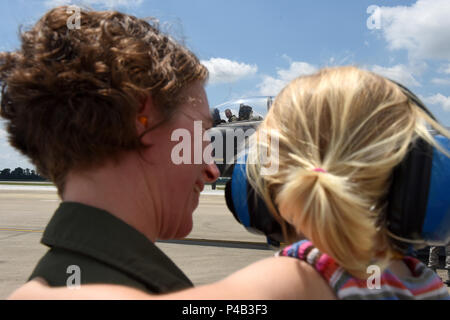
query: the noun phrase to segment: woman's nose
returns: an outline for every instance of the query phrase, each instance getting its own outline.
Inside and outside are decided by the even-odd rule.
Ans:
[[[205,181],[210,183],[214,182],[219,178],[220,174],[220,172],[218,168],[215,163],[215,162],[210,163],[212,164],[208,164],[206,165],[205,174]]]

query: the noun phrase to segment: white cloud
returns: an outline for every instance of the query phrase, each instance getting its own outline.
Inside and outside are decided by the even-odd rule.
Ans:
[[[304,62],[299,62],[293,61],[288,69],[279,69],[277,72],[277,77],[275,78],[270,76],[264,75],[263,80],[258,86],[260,90],[260,95],[270,95],[274,96],[278,94],[289,82],[298,77],[311,74],[317,71],[317,67],[308,63]]]
[[[263,79],[263,80],[258,86],[260,89],[260,94],[263,95],[272,96],[276,96],[286,85],[289,81],[283,81],[285,80],[278,79],[265,75],[264,74]]]
[[[384,67],[377,65],[372,66],[371,69],[373,72],[388,78],[396,81],[406,86],[420,86],[420,84],[414,77],[411,69],[404,65],[400,64],[392,67]]]
[[[446,0],[419,0],[410,6],[380,7],[381,29],[384,37],[389,44],[389,48],[394,50],[403,49],[407,50],[411,58],[420,59],[441,59],[450,60],[450,1]]]
[[[430,81],[434,84],[439,85],[450,85],[450,79],[448,78],[434,78]]]
[[[6,130],[5,130],[2,128],[0,128],[0,147],[6,146],[8,144],[7,141],[7,134]]]
[[[5,122],[2,120],[0,120],[0,170],[5,168],[9,168],[13,169],[17,167],[27,168],[31,169],[35,167],[23,156],[17,151],[11,147],[7,139],[8,135],[5,128]]]
[[[305,62],[294,62],[296,61],[292,62],[289,69],[281,69],[277,72],[280,78],[285,80],[290,81],[300,76],[312,74],[312,73],[316,72],[317,68],[314,66]]]
[[[77,0],[47,0],[44,4],[48,7],[55,7],[65,5],[77,5],[84,6],[82,5],[93,6],[97,6],[109,9],[120,7],[124,7],[128,8],[131,7],[136,7],[140,6],[143,2],[143,0]]]
[[[450,74],[450,64],[445,64],[441,66],[438,70],[439,73]]]
[[[13,169],[17,167],[28,168],[33,169],[36,167],[30,163],[26,158],[9,146],[6,146],[0,145],[0,170],[7,168]]]
[[[200,61],[208,69],[209,73],[209,84],[232,83],[242,79],[256,74],[258,69],[256,65],[251,65],[230,60],[222,58],[210,58],[212,59]]]
[[[439,93],[434,95],[426,97],[420,97],[425,103],[433,105],[438,105],[442,107],[444,111],[450,112],[450,96],[445,96]]]
[[[17,167],[27,168],[31,169],[35,167],[23,156],[19,152],[14,149],[3,139],[0,143],[0,170],[5,168],[9,168],[13,169]]]

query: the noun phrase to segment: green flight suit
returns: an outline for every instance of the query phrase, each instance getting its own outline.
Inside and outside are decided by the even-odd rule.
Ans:
[[[75,272],[72,266],[78,267],[80,284],[88,284],[99,283],[125,285],[143,290],[152,293],[161,293],[173,291],[194,286],[191,282],[177,266],[158,248],[142,234],[121,220],[103,210],[78,203],[68,202],[62,202],[47,226],[41,242],[50,247],[49,251],[43,256],[35,268],[30,278],[40,277],[46,280],[52,287],[71,285],[74,279]]]

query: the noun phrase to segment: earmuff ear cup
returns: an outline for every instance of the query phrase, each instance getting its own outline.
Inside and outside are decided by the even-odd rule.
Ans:
[[[282,230],[279,224],[271,214],[264,201],[253,188],[247,179],[245,167],[245,163],[243,164],[236,164],[233,170],[232,179],[226,184],[225,193],[226,203],[228,208],[239,223],[243,224],[250,233],[262,234],[268,237],[268,241],[272,241],[283,242],[284,238],[282,234]]]
[[[284,239],[281,226],[275,219],[262,198],[258,196],[256,192],[250,184],[247,185],[248,203],[248,207],[250,214],[251,227],[258,230],[262,231],[270,240],[274,240],[278,242],[284,242]]]
[[[230,191],[225,194],[228,195],[230,200],[227,200],[227,204],[231,200],[231,204],[229,207],[230,210],[233,209],[233,214],[238,221],[246,227],[250,227],[250,215],[248,207],[247,187],[246,166],[244,160],[243,164],[239,163],[235,164],[233,169],[232,178],[229,185],[229,189]]]
[[[438,149],[434,149],[433,160],[428,197],[428,201],[425,218],[422,229],[422,235],[429,245],[444,246],[450,243],[450,198],[449,194],[450,186],[450,158]],[[435,138],[442,148],[450,152],[450,139],[438,134]]]
[[[427,206],[433,155],[433,148],[424,139],[418,138],[404,160],[394,169],[391,187],[388,198],[387,225],[389,231],[395,235],[402,238],[416,240],[422,239],[422,227],[424,222]]]
[[[416,249],[426,245],[445,245],[450,239],[450,200],[448,194],[450,187],[450,159],[421,138],[418,138],[405,158],[394,170],[391,187],[388,197],[388,206],[386,216],[386,224],[395,244],[399,249],[408,250],[413,244]],[[391,80],[398,86],[409,99],[435,121],[437,120],[420,99],[403,85]],[[431,132],[440,145],[450,151],[450,143],[449,139],[434,132]]]
[[[236,211],[233,201],[231,190],[232,186],[231,185],[232,181],[230,180],[226,183],[225,190],[225,196],[226,204],[228,208],[232,213],[237,222],[241,223],[241,222],[238,217]]]

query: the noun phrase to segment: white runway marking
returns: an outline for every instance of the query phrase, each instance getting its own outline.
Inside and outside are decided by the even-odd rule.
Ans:
[[[21,191],[57,191],[56,187],[52,186],[42,186],[14,185],[0,185],[0,190],[4,190]]]
[[[224,196],[224,190],[209,190],[201,192],[201,195],[213,195]]]
[[[56,192],[57,191],[56,187],[52,186],[43,186],[21,185],[1,185],[0,183],[0,190],[21,191],[52,191]],[[224,196],[224,190],[206,190],[201,193],[203,195],[213,195]],[[58,201],[56,200],[41,200],[44,201]]]

